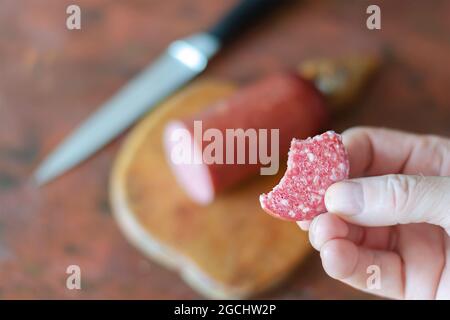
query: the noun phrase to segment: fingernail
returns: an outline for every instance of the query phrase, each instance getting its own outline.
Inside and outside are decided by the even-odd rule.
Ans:
[[[329,212],[347,215],[355,215],[361,213],[364,207],[364,201],[363,190],[361,184],[357,182],[353,181],[342,181],[334,184],[327,189],[325,196],[325,206]]]
[[[306,231],[308,231],[309,226],[309,222],[302,221],[298,221],[296,222],[298,226],[299,226],[301,230]]]
[[[315,247],[315,241],[317,229],[317,222],[321,215],[318,216],[312,220],[309,231],[309,239],[312,246]]]

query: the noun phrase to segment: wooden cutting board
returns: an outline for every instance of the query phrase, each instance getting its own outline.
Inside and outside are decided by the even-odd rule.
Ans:
[[[119,225],[127,238],[147,256],[178,272],[185,281],[202,294],[211,298],[246,298],[274,286],[287,277],[311,250],[306,234],[293,223],[278,220],[264,213],[260,207],[258,197],[260,193],[269,191],[277,182],[286,168],[281,167],[279,176],[257,177],[234,190],[218,197],[211,205],[201,206],[192,202],[177,185],[164,157],[162,142],[162,131],[167,121],[195,113],[221,98],[229,96],[236,88],[230,83],[206,80],[193,84],[170,98],[140,122],[130,133],[120,150],[113,169],[110,184],[110,197],[113,211]]]

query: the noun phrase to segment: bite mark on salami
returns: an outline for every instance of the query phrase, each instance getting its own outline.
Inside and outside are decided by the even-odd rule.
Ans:
[[[282,219],[298,221],[309,220],[322,213],[326,212],[324,201],[325,190],[332,184],[348,178],[349,174],[349,162],[347,153],[343,144],[341,136],[333,131],[328,131],[320,135],[304,140],[292,139],[288,157],[287,170],[277,186],[274,187],[272,191],[267,194],[261,194],[260,199],[261,207],[270,214]]]

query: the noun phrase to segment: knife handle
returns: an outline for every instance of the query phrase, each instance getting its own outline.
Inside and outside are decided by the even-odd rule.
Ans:
[[[286,1],[279,0],[242,0],[233,8],[215,25],[207,32],[219,40],[221,44],[224,44],[240,33],[246,28],[265,14],[271,11],[276,6]]]

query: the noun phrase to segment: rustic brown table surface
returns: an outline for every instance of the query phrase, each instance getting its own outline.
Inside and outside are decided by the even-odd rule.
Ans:
[[[95,0],[43,0],[39,1],[3,0],[0,5],[0,298],[124,298],[155,299],[200,297],[173,273],[147,260],[125,241],[110,213],[107,189],[111,166],[123,137],[62,178],[40,189],[29,184],[30,175],[40,160],[64,137],[102,102],[156,56],[173,39],[207,27],[219,17],[235,1],[185,0],[156,1],[138,0],[117,1]],[[384,57],[385,65],[358,106],[335,119],[335,129],[340,130],[356,125],[372,125],[393,127],[413,131],[450,135],[450,0],[414,1],[410,0],[398,1],[311,0],[299,1],[280,10],[269,19],[246,33],[217,57],[203,76],[227,79],[243,83],[279,67],[292,66],[308,57],[341,55],[358,52],[378,52]],[[286,284],[266,294],[264,298],[310,299],[321,298],[362,298],[371,297],[328,278],[323,271],[318,254],[312,254]],[[82,30],[68,31],[65,26],[66,6],[78,3],[82,12]],[[374,3],[380,4],[382,12],[382,30],[370,31],[366,28],[366,7]],[[71,264],[80,265],[82,273],[82,290],[66,290],[66,267]]]

